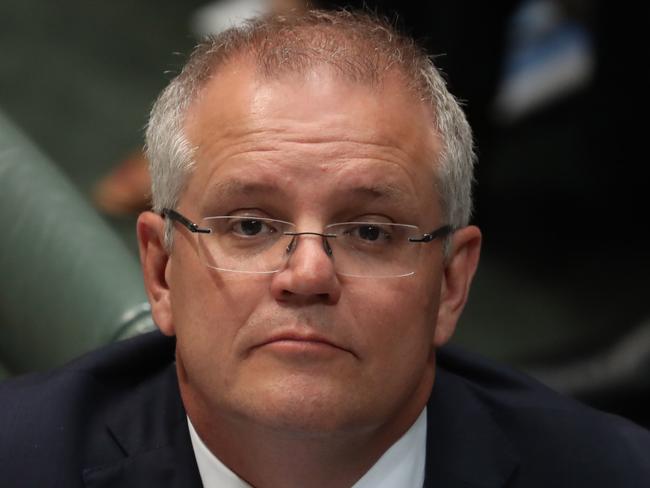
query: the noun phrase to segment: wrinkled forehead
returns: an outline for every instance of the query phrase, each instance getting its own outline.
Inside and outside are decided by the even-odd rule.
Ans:
[[[317,179],[328,168],[343,168],[348,182],[356,172],[368,172],[364,186],[382,186],[382,174],[386,175],[386,187],[396,187],[402,173],[403,180],[431,188],[435,185],[435,165],[440,153],[440,143],[434,129],[430,108],[405,88],[398,74],[386,76],[382,83],[370,86],[355,80],[344,79],[326,66],[303,73],[288,73],[271,78],[260,75],[253,63],[237,62],[226,65],[207,82],[190,108],[185,123],[186,134],[195,151],[196,166],[191,181],[203,188],[230,173],[245,174],[248,170],[257,172],[290,171],[292,177],[308,179],[310,174]],[[415,191],[408,185],[404,185],[404,191]]]

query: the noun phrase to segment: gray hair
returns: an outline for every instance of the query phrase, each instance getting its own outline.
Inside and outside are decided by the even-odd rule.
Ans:
[[[366,12],[312,10],[288,15],[276,15],[261,17],[207,38],[197,46],[179,75],[173,79],[154,104],[146,132],[146,152],[150,166],[153,210],[157,212],[176,206],[195,163],[193,158],[195,150],[188,141],[183,130],[186,113],[200,90],[217,70],[232,59],[252,59],[260,75],[266,78],[277,77],[284,73],[307,73],[316,66],[326,65],[347,79],[373,85],[380,84],[388,71],[398,74],[406,87],[433,109],[434,127],[442,142],[442,150],[438,161],[434,161],[440,202],[448,224],[455,228],[467,226],[472,212],[472,189],[475,158],[471,129],[458,102],[448,91],[444,80],[428,55],[413,39],[397,32],[389,22]],[[171,246],[171,224],[167,222],[165,237],[167,247]]]

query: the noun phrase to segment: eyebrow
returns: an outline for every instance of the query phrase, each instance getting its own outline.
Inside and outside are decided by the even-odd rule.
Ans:
[[[244,195],[249,196],[264,194],[270,194],[278,191],[278,187],[272,184],[261,182],[248,181],[237,179],[227,179],[229,180],[219,181],[210,187],[210,191],[221,198],[226,199],[230,199]]]
[[[225,199],[229,199],[244,195],[250,196],[270,194],[281,192],[282,188],[277,185],[269,183],[257,181],[249,181],[238,179],[230,179],[216,182],[210,190],[220,197]],[[410,193],[397,185],[389,183],[379,183],[377,184],[354,186],[340,190],[344,194],[349,194],[353,197],[366,200],[381,200],[389,202],[401,203],[407,200]]]
[[[409,193],[399,186],[388,183],[373,184],[375,185],[352,187],[348,191],[354,195],[364,199],[375,200],[386,200],[384,201],[399,203],[407,200]]]

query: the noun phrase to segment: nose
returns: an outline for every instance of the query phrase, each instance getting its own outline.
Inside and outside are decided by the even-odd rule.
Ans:
[[[317,303],[335,304],[339,300],[341,291],[339,281],[335,271],[330,247],[326,239],[322,234],[312,233],[299,233],[294,236],[286,251],[288,255],[285,267],[274,275],[271,285],[272,294],[276,300],[295,303]]]

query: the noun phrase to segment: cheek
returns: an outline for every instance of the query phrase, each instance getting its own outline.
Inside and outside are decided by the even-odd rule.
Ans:
[[[268,288],[268,284],[238,275],[215,272],[194,259],[181,259],[175,262],[171,284],[172,314],[177,337],[178,348],[188,369],[210,370],[210,374],[214,374],[217,367],[221,370],[227,371],[233,343],[242,327],[246,324]]]
[[[351,285],[348,291],[348,303],[357,328],[357,334],[364,343],[363,348],[372,353],[371,359],[380,361],[389,357],[402,359],[412,357],[416,362],[428,356],[430,348],[433,343],[437,311],[436,288],[435,283],[425,284],[409,277],[378,282],[373,286]],[[391,367],[390,361],[383,362]]]
[[[229,394],[238,383],[241,372],[241,357],[237,354],[240,334],[254,313],[261,299],[260,291],[269,288],[250,280],[220,278],[219,273],[208,271],[209,278],[201,279],[196,276],[190,278],[191,283],[185,283],[181,286],[172,307],[177,331],[177,364],[181,386],[188,402],[197,402],[215,408],[227,406]]]
[[[427,289],[410,283],[405,283],[403,279],[401,284],[397,280],[374,287],[362,286],[349,290],[354,328],[355,336],[362,344],[359,350],[363,366],[354,388],[373,405],[373,409],[382,415],[392,415],[408,401],[415,398],[426,401],[433,381],[434,357],[432,353],[435,328],[435,309]]]

